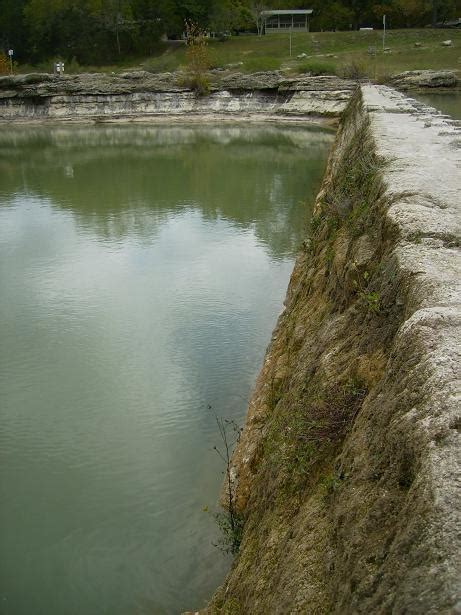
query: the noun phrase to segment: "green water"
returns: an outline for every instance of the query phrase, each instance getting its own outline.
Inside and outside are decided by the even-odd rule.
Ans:
[[[453,119],[461,120],[461,92],[436,92],[432,93],[428,93],[412,95],[415,98],[421,102],[434,107],[439,110],[444,114],[450,115]]]
[[[222,581],[231,562],[211,544],[219,537],[213,518],[202,510],[215,505],[224,467],[212,449],[219,441],[213,413],[242,422],[248,397],[284,297],[295,253],[302,239],[313,197],[318,189],[332,137],[329,132],[291,127],[59,127],[51,128],[1,128],[0,141],[0,613],[4,615],[156,615],[200,607]]]

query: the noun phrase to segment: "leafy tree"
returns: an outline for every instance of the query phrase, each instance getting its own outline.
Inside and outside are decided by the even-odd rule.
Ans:
[[[210,26],[214,32],[234,31],[245,27],[249,20],[248,10],[242,2],[238,0],[223,0],[220,2],[215,2],[212,11],[210,19]]]
[[[0,14],[0,49],[8,50],[9,48],[13,48],[17,57],[24,57],[26,53],[27,38],[28,34],[24,24],[23,11],[27,0],[2,0]]]
[[[187,20],[201,27],[207,27],[209,23],[209,18],[212,12],[214,0],[176,0],[176,9],[178,14],[182,19],[183,21]]]
[[[314,13],[312,21],[312,25],[314,29],[325,30],[348,30],[354,21],[354,16],[352,10],[346,7],[338,0],[328,0],[316,9],[314,7]]]
[[[360,26],[365,24],[370,25],[372,18],[372,8],[369,0],[344,0],[343,5],[351,11],[353,18],[353,24],[354,28],[358,28]]]
[[[249,11],[253,18],[256,25],[257,30],[259,37],[262,34],[264,25],[264,20],[261,15],[262,11],[267,10],[267,2],[264,0],[251,0],[249,7]]]
[[[453,18],[461,16],[461,2],[456,0],[432,0],[432,14],[433,24],[439,22],[443,23]]]
[[[413,27],[425,21],[427,21],[429,12],[429,3],[425,0],[394,0],[394,5],[398,16],[405,27]]]
[[[153,51],[162,34],[180,36],[184,31],[185,20],[189,20],[203,29],[218,31],[239,30],[253,23],[260,35],[264,29],[260,11],[272,8],[312,8],[314,13],[311,23],[313,29],[347,29],[364,25],[381,25],[383,13],[388,15],[393,27],[420,26],[443,21],[461,15],[461,0],[0,0],[0,51],[14,48],[16,57],[22,60],[36,61],[60,56],[68,60],[75,57],[80,63],[93,63],[113,61],[114,56],[132,53],[147,54]]]
[[[137,27],[132,32],[134,46],[138,52],[142,53],[144,52],[149,54],[153,52],[157,43],[161,36],[169,31],[174,21],[173,3],[170,1],[163,1],[152,2],[152,0],[133,0],[131,4],[133,24]]]
[[[102,30],[112,34],[115,38],[118,55],[121,55],[121,34],[135,31],[135,24],[133,20],[132,7],[130,0],[99,0],[92,7],[91,14],[98,22]]]

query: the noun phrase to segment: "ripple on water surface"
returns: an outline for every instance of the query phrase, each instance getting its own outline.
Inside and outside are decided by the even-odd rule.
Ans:
[[[285,295],[287,282],[321,176],[332,137],[328,131],[294,128],[64,127],[3,129],[0,139],[0,493],[0,613],[7,615],[112,615],[177,613],[188,608],[200,607],[223,578],[230,562],[211,545],[217,539],[214,520],[202,510],[216,502],[222,468],[212,447],[219,442],[213,413],[242,422],[248,396]]]

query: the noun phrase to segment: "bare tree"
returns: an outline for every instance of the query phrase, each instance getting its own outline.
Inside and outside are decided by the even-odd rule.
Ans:
[[[264,18],[262,12],[267,9],[266,3],[262,0],[252,0],[249,7],[257,28],[258,36],[262,35],[264,27]]]
[[[122,50],[120,36],[123,32],[127,32],[135,29],[136,25],[132,18],[131,7],[128,0],[104,0],[98,4],[95,10],[95,14],[103,28],[114,35],[118,54],[120,57]]]
[[[225,463],[226,489],[226,513],[216,513],[215,518],[223,534],[223,538],[220,544],[215,545],[224,551],[234,554],[238,552],[242,537],[243,527],[243,520],[237,510],[234,495],[234,490],[231,471],[231,457],[233,447],[239,442],[242,429],[238,427],[234,421],[221,418],[215,415],[215,418],[224,448],[222,451],[216,446],[213,447],[219,456]],[[235,439],[229,440],[228,427],[233,435]]]

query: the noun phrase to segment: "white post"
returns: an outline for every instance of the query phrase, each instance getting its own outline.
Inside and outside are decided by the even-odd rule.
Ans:
[[[383,15],[383,51],[385,50],[385,46],[386,28],[386,15]]]
[[[290,30],[290,57],[292,57],[292,39],[294,24],[294,16],[292,13],[292,22]]]
[[[13,74],[13,57],[14,53],[13,49],[9,49],[8,52],[9,57],[10,61],[10,73]]]

